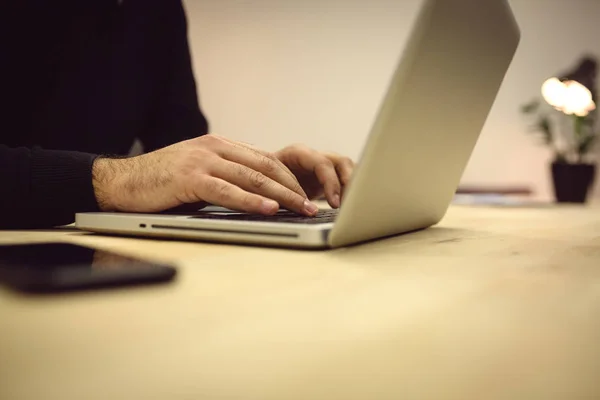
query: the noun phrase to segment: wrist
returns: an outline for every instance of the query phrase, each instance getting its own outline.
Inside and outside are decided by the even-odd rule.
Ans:
[[[122,166],[124,159],[114,159],[99,157],[94,161],[92,168],[92,183],[96,200],[101,211],[118,211],[119,209],[117,196],[119,192],[118,186],[122,178],[122,173],[127,170]]]

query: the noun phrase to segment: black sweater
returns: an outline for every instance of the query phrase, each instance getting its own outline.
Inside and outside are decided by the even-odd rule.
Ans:
[[[118,0],[4,0],[0,9],[0,228],[48,227],[73,222],[75,212],[94,211],[98,208],[92,187],[91,166],[97,154],[126,155],[137,137],[147,152],[207,132],[207,123],[199,108],[189,52],[185,14],[180,0],[123,0],[120,5]]]

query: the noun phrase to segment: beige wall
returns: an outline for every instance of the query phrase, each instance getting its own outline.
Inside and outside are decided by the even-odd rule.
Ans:
[[[410,23],[416,15],[421,0],[187,0],[191,44],[202,106],[210,120],[213,132],[249,142],[273,150],[293,142],[303,142],[319,149],[338,151],[357,159],[394,64],[404,45]],[[550,188],[547,175],[547,152],[525,134],[526,124],[518,112],[519,105],[539,92],[539,86],[545,78],[569,66],[586,50],[600,55],[600,0],[511,0],[512,5],[523,32],[522,42],[463,178],[465,184],[531,184],[541,195],[547,195]]]

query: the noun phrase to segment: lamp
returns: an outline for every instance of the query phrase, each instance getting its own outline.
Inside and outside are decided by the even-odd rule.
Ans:
[[[585,117],[596,108],[595,100],[596,102],[595,84],[597,69],[597,63],[592,57],[584,57],[574,70],[562,75],[560,78],[556,77],[551,78],[545,81],[542,86],[542,95],[545,101],[556,109],[568,115],[575,115],[581,117]]]
[[[596,89],[597,63],[596,59],[589,55],[582,58],[576,68],[566,73],[561,74],[560,81],[566,81],[573,80],[578,82],[591,91],[593,102],[597,102]]]

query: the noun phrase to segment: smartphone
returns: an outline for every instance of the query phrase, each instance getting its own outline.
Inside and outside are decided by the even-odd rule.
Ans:
[[[167,282],[172,280],[176,274],[175,266],[154,263],[105,251],[67,243],[44,243],[36,244],[0,245],[0,282],[13,289],[26,292],[51,292],[101,288],[128,285],[134,285]]]

